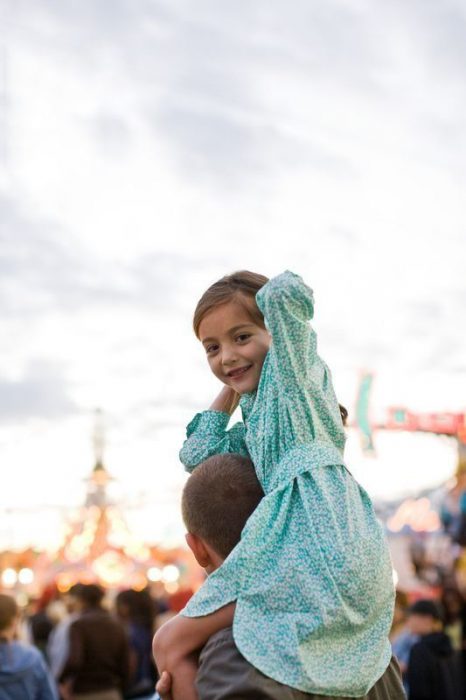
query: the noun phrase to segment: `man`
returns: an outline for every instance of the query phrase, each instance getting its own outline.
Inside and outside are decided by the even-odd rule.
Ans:
[[[18,607],[15,600],[12,596],[0,593],[0,700],[27,700],[31,699],[40,700],[57,700],[56,690],[52,679],[41,652],[34,647],[22,643],[17,640],[18,626],[20,615]]]
[[[463,700],[461,660],[460,655],[453,650],[449,637],[444,633],[441,613],[437,604],[430,600],[418,600],[409,610],[409,626],[418,636],[418,641],[411,647],[407,671],[408,694],[409,700]]]
[[[183,519],[188,532],[186,540],[199,564],[210,574],[220,566],[239,540],[248,519],[258,505],[264,495],[250,460],[235,454],[222,454],[210,458],[196,468],[186,483],[182,498]],[[256,669],[241,655],[234,642],[231,627],[219,631],[210,638],[200,654],[196,685],[200,700],[319,700],[319,696],[308,694],[281,684],[266,676]],[[405,696],[401,683],[397,662],[393,659],[387,670],[364,700],[404,700]],[[163,700],[170,700],[171,678],[164,672],[156,687]]]
[[[69,654],[69,631],[72,624],[79,616],[79,611],[80,603],[78,593],[82,584],[77,583],[71,587],[64,597],[64,603],[67,614],[53,629],[48,639],[47,646],[47,656],[51,672],[56,680],[60,677]]]
[[[102,607],[103,591],[97,584],[80,585],[74,596],[78,599],[79,617],[71,624],[69,638],[69,655],[60,677],[61,693],[64,698],[71,697],[75,700],[122,700],[124,691],[128,684],[130,671],[129,664],[129,647],[124,628]]]

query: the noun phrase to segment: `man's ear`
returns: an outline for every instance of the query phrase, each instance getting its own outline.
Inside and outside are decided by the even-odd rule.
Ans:
[[[196,535],[188,532],[185,536],[186,541],[194,556],[199,565],[203,568],[205,568],[211,564],[211,559],[206,547],[202,539]]]

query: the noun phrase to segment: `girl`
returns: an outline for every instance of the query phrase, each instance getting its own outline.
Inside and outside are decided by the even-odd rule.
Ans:
[[[193,327],[205,350],[211,370],[225,386],[208,411],[198,414],[187,428],[187,439],[179,456],[189,472],[213,453],[234,452],[250,456],[266,496],[247,523],[240,542],[220,568],[204,584],[155,647],[161,661],[158,669],[172,671],[174,697],[181,700],[193,697],[188,667],[177,663],[203,644],[212,633],[234,622],[234,639],[242,655],[266,676],[308,693],[341,697],[363,697],[385,671],[392,657],[388,635],[392,619],[394,598],[391,563],[383,531],[376,518],[369,497],[348,472],[343,461],[344,429],[329,370],[317,354],[316,335],[307,322],[313,317],[313,293],[298,276],[288,271],[271,280],[247,271],[225,277],[208,289],[197,305]],[[239,400],[244,421],[227,430],[227,423]]]

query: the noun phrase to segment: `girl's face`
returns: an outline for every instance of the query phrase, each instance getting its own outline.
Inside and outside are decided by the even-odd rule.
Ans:
[[[243,304],[233,300],[209,311],[202,320],[199,326],[199,337],[205,349],[210,367],[215,376],[222,382],[241,394],[254,391],[258,386],[263,363],[270,346],[271,336],[267,330],[255,322]]]

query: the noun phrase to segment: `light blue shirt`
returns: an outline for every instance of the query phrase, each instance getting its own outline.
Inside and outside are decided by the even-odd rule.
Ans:
[[[41,653],[34,647],[14,641],[12,642],[0,642],[0,700],[59,700],[55,685],[47,668]]]

